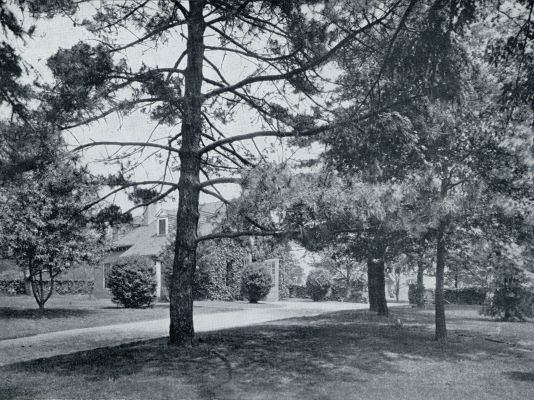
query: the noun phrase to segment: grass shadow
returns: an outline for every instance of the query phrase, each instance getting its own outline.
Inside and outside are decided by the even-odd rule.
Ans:
[[[451,342],[445,346],[433,341],[433,331],[424,323],[429,319],[427,315],[403,309],[394,309],[390,318],[380,317],[366,311],[345,311],[312,317],[295,318],[244,328],[223,330],[199,335],[198,345],[188,348],[169,347],[166,339],[157,339],[9,365],[0,368],[0,377],[4,374],[20,377],[21,385],[26,377],[45,376],[44,380],[64,380],[70,383],[62,391],[49,392],[56,397],[77,394],[76,386],[83,390],[95,390],[95,397],[122,384],[121,398],[147,390],[146,385],[169,384],[194,398],[208,398],[227,399],[252,397],[258,393],[279,393],[282,399],[289,386],[295,398],[318,398],[322,383],[335,382],[337,388],[350,387],[375,379],[404,379],[413,372],[399,367],[399,362],[432,363],[446,361],[454,365],[458,362],[480,363],[511,351],[505,344],[451,335]],[[534,373],[511,372],[506,375],[510,380],[534,381]],[[419,323],[419,325],[400,326],[394,322],[399,318]]]

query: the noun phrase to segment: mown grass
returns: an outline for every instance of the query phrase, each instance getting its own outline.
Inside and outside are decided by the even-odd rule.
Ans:
[[[83,295],[69,295],[61,296],[53,296],[47,303],[43,313],[38,310],[34,299],[29,296],[0,296],[0,340],[57,331],[80,328],[101,326],[140,321],[147,321],[167,318],[169,314],[169,305],[164,303],[159,303],[150,308],[138,309],[125,309],[114,304],[108,299],[91,299]],[[219,302],[201,302],[195,309],[195,313],[211,313],[231,310],[239,307],[234,304]]]
[[[160,339],[0,367],[0,397],[18,399],[280,399],[527,399],[534,398],[534,328],[533,323],[517,324],[493,322],[479,317],[475,310],[458,308],[448,312],[451,329],[449,345],[443,346],[433,341],[432,312],[404,308],[393,309],[391,318],[381,318],[366,312],[342,312],[315,317],[290,319],[257,326],[200,335],[198,345],[191,348],[169,348],[165,339]]]

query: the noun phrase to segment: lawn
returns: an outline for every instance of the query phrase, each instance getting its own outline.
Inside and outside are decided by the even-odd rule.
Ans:
[[[164,303],[158,303],[151,308],[139,309],[125,309],[114,304],[108,299],[90,299],[85,295],[69,295],[61,296],[53,296],[47,303],[44,313],[40,313],[34,299],[29,296],[0,296],[0,340],[62,330],[109,325],[114,324],[141,321],[147,321],[167,318],[169,314],[169,305]],[[237,304],[218,302],[200,302],[195,307],[196,314],[226,311],[232,309],[245,307]]]
[[[200,335],[198,345],[192,348],[168,348],[165,338],[0,367],[0,397],[16,399],[148,399],[407,399],[534,399],[534,323],[519,324],[495,322],[479,317],[474,308],[456,308],[448,311],[450,343],[443,347],[433,341],[432,312],[406,308],[393,309],[390,319],[375,316],[365,311],[347,311],[315,317],[289,319],[256,326]]]

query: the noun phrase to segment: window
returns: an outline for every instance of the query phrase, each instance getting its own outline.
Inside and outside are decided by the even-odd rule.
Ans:
[[[157,228],[157,235],[166,235],[168,232],[168,219],[166,218],[160,218],[158,219]]]

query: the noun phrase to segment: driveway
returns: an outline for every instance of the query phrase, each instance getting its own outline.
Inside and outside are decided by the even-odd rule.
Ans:
[[[32,336],[0,341],[0,366],[25,361],[105,347],[114,346],[125,343],[168,336],[169,318],[157,320],[128,323],[47,333]],[[282,319],[307,316],[313,316],[334,311],[366,309],[366,304],[334,302],[315,303],[307,301],[291,302],[284,301],[271,304],[275,307],[264,307],[260,304],[257,309],[250,307],[240,310],[194,315],[195,332],[204,332],[253,325]]]

